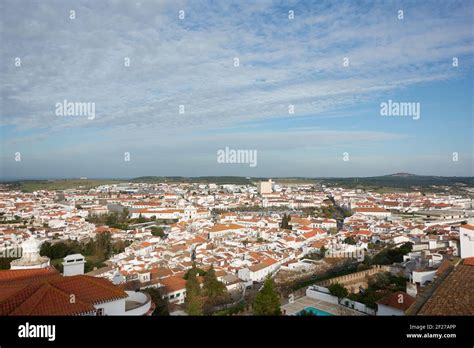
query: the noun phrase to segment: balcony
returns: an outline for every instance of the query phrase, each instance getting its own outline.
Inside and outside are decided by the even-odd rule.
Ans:
[[[145,293],[141,292],[126,291],[128,297],[125,302],[125,315],[136,316],[148,315],[151,311],[152,303],[150,295]]]

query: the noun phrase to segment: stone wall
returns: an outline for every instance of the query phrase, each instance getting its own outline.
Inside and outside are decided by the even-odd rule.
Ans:
[[[390,267],[383,265],[375,265],[369,269],[333,278],[319,282],[317,285],[325,287],[335,283],[338,283],[345,286],[353,285],[355,283],[366,283],[369,277],[374,275],[378,273],[390,272]]]

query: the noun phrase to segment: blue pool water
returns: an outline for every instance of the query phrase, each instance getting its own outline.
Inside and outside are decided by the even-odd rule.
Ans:
[[[304,313],[302,312],[310,312],[316,315],[317,316],[334,316],[333,314],[329,313],[313,307],[306,307],[303,311],[299,312],[300,315]]]

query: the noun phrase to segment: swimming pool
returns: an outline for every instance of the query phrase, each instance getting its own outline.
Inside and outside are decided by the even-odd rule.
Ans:
[[[297,315],[301,316],[304,315],[304,312],[308,312],[316,316],[334,316],[334,315],[328,312],[323,311],[319,309],[312,307],[306,307],[304,310],[300,311]]]

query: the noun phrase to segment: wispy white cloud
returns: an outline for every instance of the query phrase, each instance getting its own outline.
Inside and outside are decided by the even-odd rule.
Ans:
[[[293,104],[298,115],[322,116],[340,108],[377,98],[380,94],[415,85],[457,78],[473,67],[472,3],[462,1],[418,3],[408,2],[344,2],[322,3],[259,1],[250,2],[140,1],[81,1],[70,3],[59,1],[40,2],[6,0],[0,4],[2,69],[0,75],[2,125],[8,127],[9,142],[39,141],[66,132],[93,132],[110,144],[132,146],[137,139],[145,139],[150,132],[162,136],[172,134],[176,142],[200,144],[207,149],[199,132],[232,127],[245,122],[278,118],[288,113],[288,105]],[[97,116],[93,121],[83,118],[65,119],[54,115],[55,103],[65,100],[95,102]],[[269,138],[283,135],[273,132],[261,136],[261,146],[272,143],[275,149],[281,148]],[[298,131],[288,130],[285,136],[302,147]],[[450,63],[453,56],[459,57],[462,63],[459,69],[452,69]],[[405,10],[405,20],[396,19],[400,7]],[[14,57],[22,57],[21,68],[13,66]],[[357,139],[358,134],[347,131],[343,137]],[[288,9],[295,10],[295,20],[288,20]],[[76,10],[76,20],[68,19],[70,9]],[[183,21],[177,17],[181,8],[187,15]],[[131,67],[124,67],[124,57],[130,57]],[[349,57],[349,67],[342,67],[343,57]],[[184,105],[186,113],[179,116],[178,105]],[[388,132],[379,132],[386,140],[393,136]],[[253,135],[237,134],[243,139],[251,140]],[[235,56],[240,59],[240,67],[233,66]],[[210,142],[219,140],[207,135]]]

